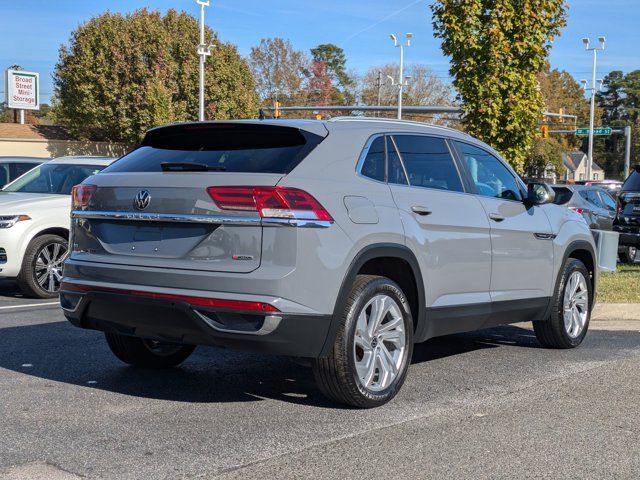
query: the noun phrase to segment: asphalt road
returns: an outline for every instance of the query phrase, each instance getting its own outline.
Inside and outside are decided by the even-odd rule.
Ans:
[[[77,329],[67,324],[57,307],[17,297],[9,284],[0,285],[0,309],[0,326],[0,479],[138,478],[142,479],[215,478],[321,478],[326,479],[379,478],[640,478],[640,322],[631,320],[615,322],[595,321],[583,347],[568,352],[540,349],[527,324],[441,338],[417,346],[407,383],[396,400],[380,409],[364,411],[342,408],[325,400],[315,388],[309,369],[283,358],[254,355],[215,348],[200,348],[181,368],[162,372],[134,370],[118,362],[109,352],[100,333]]]

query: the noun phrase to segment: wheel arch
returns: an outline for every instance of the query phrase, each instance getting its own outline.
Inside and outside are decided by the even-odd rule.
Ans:
[[[592,244],[585,240],[575,240],[570,243],[565,250],[560,269],[564,266],[568,258],[574,258],[582,262],[590,273],[590,279],[592,290],[591,306],[595,305],[598,266],[597,257],[595,250]],[[559,281],[559,273],[556,280]]]
[[[358,252],[351,262],[343,279],[333,310],[333,316],[329,332],[320,356],[327,356],[335,338],[339,322],[337,320],[347,300],[350,285],[354,282],[357,275],[362,273],[382,275],[387,277],[396,282],[403,290],[410,304],[416,334],[424,329],[425,313],[425,290],[422,276],[416,256],[406,245],[390,243],[381,243],[369,245]],[[394,271],[384,271],[385,266],[389,266],[393,269],[398,267],[398,262],[404,262],[410,269],[413,279],[406,279],[400,274],[402,270]],[[406,291],[411,283],[414,291]]]

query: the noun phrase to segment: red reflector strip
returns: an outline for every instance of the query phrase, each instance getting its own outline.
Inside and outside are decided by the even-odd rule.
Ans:
[[[82,293],[95,292],[102,292],[136,296],[141,297],[155,299],[184,302],[194,306],[244,311],[279,312],[277,308],[270,304],[262,302],[247,301],[220,299],[172,294],[160,293],[92,286],[66,282],[62,282],[60,289],[61,291]]]

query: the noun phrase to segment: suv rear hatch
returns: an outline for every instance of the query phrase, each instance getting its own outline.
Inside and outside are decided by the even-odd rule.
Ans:
[[[135,266],[246,273],[259,268],[262,251],[262,215],[249,204],[246,209],[241,194],[248,189],[228,189],[232,186],[251,187],[248,191],[274,192],[274,186],[319,144],[327,134],[322,123],[309,124],[309,129],[278,125],[268,122],[209,122],[161,127],[148,132],[139,148],[128,154],[74,191],[74,221],[72,258],[76,260]],[[220,196],[225,195],[236,203],[230,208]]]

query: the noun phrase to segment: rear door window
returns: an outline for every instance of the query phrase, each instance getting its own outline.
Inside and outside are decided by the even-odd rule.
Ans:
[[[265,124],[219,123],[177,125],[156,129],[147,133],[140,147],[120,159],[107,168],[104,172],[145,172],[162,171],[162,164],[198,164],[216,171],[287,174],[322,141],[323,137],[297,128]]]
[[[450,151],[444,139],[436,137],[413,135],[394,135],[393,137],[408,177],[408,182],[410,186],[447,190],[459,192],[463,191],[462,183]]]

